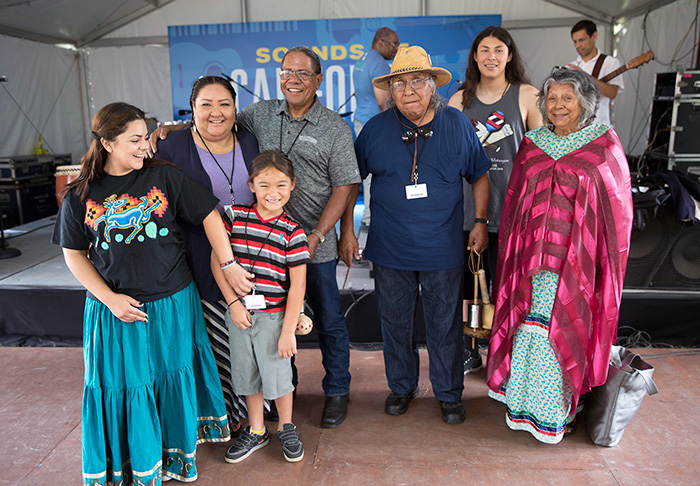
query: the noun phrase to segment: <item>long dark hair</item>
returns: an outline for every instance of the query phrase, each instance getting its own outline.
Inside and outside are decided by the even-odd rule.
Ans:
[[[286,154],[280,150],[267,150],[258,154],[250,164],[248,181],[252,183],[255,177],[268,168],[273,168],[281,172],[290,178],[293,183],[295,180],[295,174],[292,162]]]
[[[91,136],[92,140],[88,151],[81,159],[80,163],[81,167],[80,175],[66,186],[62,195],[74,188],[81,201],[84,201],[87,196],[90,184],[104,175],[104,170],[108,157],[108,153],[100,140],[103,139],[114,142],[119,135],[125,132],[130,123],[137,120],[143,120],[146,124],[145,113],[135,106],[122,102],[115,102],[102,107],[93,118],[91,126]],[[167,164],[167,162],[159,160],[144,159],[144,168]]]
[[[519,52],[515,43],[508,31],[498,26],[489,26],[479,33],[473,42],[469,55],[467,67],[465,75],[465,80],[460,87],[463,91],[462,105],[468,109],[475,96],[477,87],[481,79],[481,74],[474,56],[482,40],[488,37],[495,37],[505,44],[512,59],[506,65],[505,73],[506,79],[510,84],[519,83],[529,84]]]

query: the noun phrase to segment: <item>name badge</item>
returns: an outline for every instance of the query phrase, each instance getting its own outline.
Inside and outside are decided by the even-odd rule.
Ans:
[[[251,294],[243,297],[243,301],[245,306],[247,310],[265,309],[266,305],[264,295],[260,294]]]
[[[413,184],[405,186],[406,194],[407,199],[409,200],[413,199],[424,198],[428,196],[427,189],[427,183],[422,183],[420,184]]]

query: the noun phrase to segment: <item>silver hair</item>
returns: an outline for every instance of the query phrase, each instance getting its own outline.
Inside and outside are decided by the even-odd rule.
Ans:
[[[299,52],[304,54],[310,59],[312,67],[314,74],[319,74],[322,72],[321,63],[319,58],[317,54],[311,49],[305,46],[296,46],[291,48],[286,52],[281,61],[280,66],[283,66],[285,58],[290,54],[294,52]]]
[[[433,88],[433,94],[431,97],[430,104],[429,108],[436,111],[447,107],[444,101],[437,91],[435,77],[429,74],[427,78],[426,84]],[[391,89],[389,89],[389,97],[387,101],[385,106],[389,108],[395,107],[395,101]],[[389,84],[392,82],[389,80]]]
[[[600,94],[598,85],[596,81],[593,77],[581,70],[565,68],[555,68],[549,76],[544,82],[542,88],[538,94],[537,105],[542,115],[542,119],[547,123],[548,122],[547,105],[547,97],[550,87],[554,85],[562,85],[567,84],[572,86],[577,97],[582,110],[578,122],[579,129],[589,125],[594,121],[599,104]]]

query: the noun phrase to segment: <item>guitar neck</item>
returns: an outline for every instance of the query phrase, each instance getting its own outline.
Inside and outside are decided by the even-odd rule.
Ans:
[[[605,76],[599,79],[604,83],[609,81],[630,69],[634,69],[639,67],[654,59],[654,53],[650,50],[641,55],[636,57],[623,65],[619,68]]]
[[[603,82],[607,82],[618,76],[622,74],[628,70],[627,63],[619,68],[603,77],[603,78],[598,79]]]

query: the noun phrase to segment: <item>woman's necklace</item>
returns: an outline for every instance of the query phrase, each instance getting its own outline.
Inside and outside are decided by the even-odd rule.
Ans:
[[[511,84],[512,83],[508,82],[501,95],[499,99],[500,102],[500,98],[501,100],[509,88]]]
[[[211,151],[207,145],[205,141],[195,126],[195,131],[204,145],[210,155],[223,174],[227,181],[229,185],[230,190],[231,204],[235,204],[235,200],[233,188],[233,181],[235,165],[236,145],[236,138],[233,134],[232,164],[230,176],[226,174],[223,168]]]
[[[482,103],[490,105],[496,103],[501,100],[508,90],[512,83],[508,82],[507,81],[506,85],[501,94],[498,98],[491,102],[487,103],[484,101],[482,101],[483,99],[490,100],[490,96],[486,96],[486,93],[482,93],[481,98],[477,92],[476,96]]]

